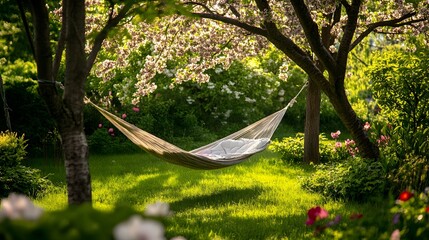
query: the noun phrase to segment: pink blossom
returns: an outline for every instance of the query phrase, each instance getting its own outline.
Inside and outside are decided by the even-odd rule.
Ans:
[[[365,131],[368,131],[370,129],[371,125],[367,122],[366,122],[363,127],[364,132]]]
[[[307,216],[308,215],[306,222],[306,225],[313,225],[317,220],[327,218],[329,214],[327,210],[324,209],[319,206],[317,206],[312,208],[307,212]]]
[[[109,128],[108,131],[109,135],[110,134],[114,133],[114,129],[113,128]]]
[[[137,107],[133,107],[132,110],[135,112],[139,112],[141,110]]]
[[[353,140],[347,139],[345,142],[345,144],[347,148],[355,144],[355,141]]]
[[[102,128],[103,126],[100,122],[98,125],[98,128]]]
[[[342,133],[338,130],[335,132],[331,132],[331,137],[334,139],[338,139],[340,134]]]
[[[389,136],[381,135],[379,139],[377,139],[377,142],[379,146],[383,145],[387,145],[390,139],[390,137]]]
[[[124,112],[121,117],[123,118],[121,119],[125,119],[127,116]]]
[[[335,144],[335,148],[341,148],[342,147],[342,143],[340,142],[336,142]]]

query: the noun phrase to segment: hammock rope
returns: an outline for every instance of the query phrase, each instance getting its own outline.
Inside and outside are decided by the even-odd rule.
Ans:
[[[156,156],[168,162],[178,165],[194,169],[202,169],[206,170],[222,168],[237,164],[247,159],[251,156],[266,149],[269,143],[271,138],[281,121],[288,108],[295,103],[297,98],[307,85],[307,82],[289,103],[282,109],[240,130],[214,142],[193,150],[189,151],[184,150],[133,125],[91,102],[87,97],[84,102],[93,106],[109,121],[130,140],[135,144],[147,152]]]

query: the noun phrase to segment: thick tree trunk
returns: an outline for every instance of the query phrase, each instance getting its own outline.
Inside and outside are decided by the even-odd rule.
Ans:
[[[357,116],[355,112],[352,108],[349,102],[345,93],[344,88],[341,90],[337,90],[335,96],[327,96],[330,98],[331,102],[339,117],[343,123],[350,133],[357,146],[359,150],[359,154],[364,158],[377,159],[379,158],[379,149],[375,144],[371,142],[367,134],[363,129],[363,124]]]
[[[306,104],[305,130],[304,139],[304,162],[308,163],[312,162],[317,164],[320,160],[319,145],[320,119],[320,111],[321,91],[319,86],[313,81],[309,80],[307,89]]]
[[[33,19],[35,51],[39,83],[39,91],[42,97],[46,102],[51,114],[55,120],[61,137],[65,161],[66,175],[68,194],[68,204],[74,204],[89,203],[92,201],[91,190],[91,183],[89,171],[88,156],[88,147],[83,129],[83,102],[85,82],[87,75],[86,57],[84,49],[85,45],[85,7],[84,0],[63,0],[63,9],[66,13],[64,22],[66,30],[66,67],[64,88],[64,92],[63,96],[57,91],[55,82],[53,78],[52,59],[52,54],[49,36],[49,25],[48,12],[46,8],[46,2],[43,0],[33,0],[28,2],[30,3]]]

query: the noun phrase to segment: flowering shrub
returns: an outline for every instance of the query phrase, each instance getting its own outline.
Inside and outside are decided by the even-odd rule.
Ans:
[[[159,202],[147,207],[158,209],[156,216],[152,217],[138,213],[131,209],[127,208],[118,208],[111,212],[104,212],[96,210],[88,205],[73,206],[63,210],[52,212],[45,212],[33,204],[30,199],[22,195],[12,194],[7,198],[2,200],[0,210],[0,239],[41,239],[52,240],[61,239],[65,240],[78,239],[87,239],[102,240],[106,239],[127,240],[135,240],[139,239],[154,240],[167,240],[165,239],[187,240],[183,237],[167,237],[170,233],[166,232],[164,226],[167,221],[165,213],[171,216],[171,212],[168,204]]]
[[[409,190],[405,190],[401,192],[391,207],[386,207],[386,214],[382,214],[376,218],[370,219],[362,213],[354,213],[348,218],[344,218],[338,215],[333,219],[328,219],[329,212],[318,206],[312,208],[307,212],[308,217],[306,223],[307,226],[314,228],[314,235],[319,236],[323,235],[329,239],[387,239],[393,240],[406,239],[426,239],[429,234],[429,188],[424,192],[419,194]],[[311,221],[308,219],[314,219]]]
[[[401,192],[396,202],[395,206],[391,208],[391,213],[395,215],[393,215],[392,224],[395,229],[391,236],[399,236],[395,239],[423,239],[429,235],[429,188],[426,188],[425,192],[419,194],[406,190]]]

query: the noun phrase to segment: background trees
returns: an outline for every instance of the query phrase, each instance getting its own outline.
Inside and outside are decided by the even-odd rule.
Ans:
[[[64,0],[60,7],[50,3],[50,15],[44,1],[30,1],[26,3],[31,15],[40,92],[57,124],[64,146],[69,185],[70,203],[90,201],[90,180],[87,159],[87,145],[83,130],[83,99],[86,84],[91,91],[88,95],[97,97],[109,104],[121,102],[136,105],[146,95],[157,90],[156,81],[166,76],[163,88],[173,88],[186,81],[207,82],[212,71],[212,77],[229,68],[235,59],[242,60],[251,56],[268,56],[273,46],[283,54],[276,58],[273,74],[278,79],[287,79],[289,69],[295,67],[284,56],[288,58],[305,71],[310,80],[307,114],[316,113],[311,119],[317,123],[307,125],[308,136],[318,136],[318,127],[310,131],[308,126],[317,126],[319,94],[321,89],[326,95],[344,124],[356,141],[364,157],[378,158],[378,150],[362,129],[362,123],[351,106],[345,88],[345,83],[349,53],[371,32],[393,33],[410,31],[421,32],[427,19],[425,1],[401,2],[379,1],[375,3],[360,1],[273,1],[204,1],[184,2],[179,6],[173,1],[128,1],[121,3],[110,1],[101,3],[97,1],[77,2]],[[161,19],[156,16],[179,11],[186,7],[192,12],[192,16],[184,13]],[[310,144],[313,154],[307,154],[307,161],[317,161],[317,144]],[[51,38],[57,38],[55,55],[51,54]],[[57,80],[63,83],[65,89],[58,88]],[[100,52],[101,60],[92,68]],[[210,96],[199,96],[199,102]],[[123,70],[131,70],[132,74],[124,74]],[[53,29],[51,23],[55,23],[59,30]],[[87,76],[96,81],[86,82]],[[261,69],[269,69],[269,63]],[[111,85],[110,90],[102,85]],[[141,19],[152,19],[150,23]],[[249,61],[248,66],[256,66]],[[108,36],[112,40],[104,41]],[[112,80],[119,82],[112,85]],[[113,94],[108,93],[113,89]]]

